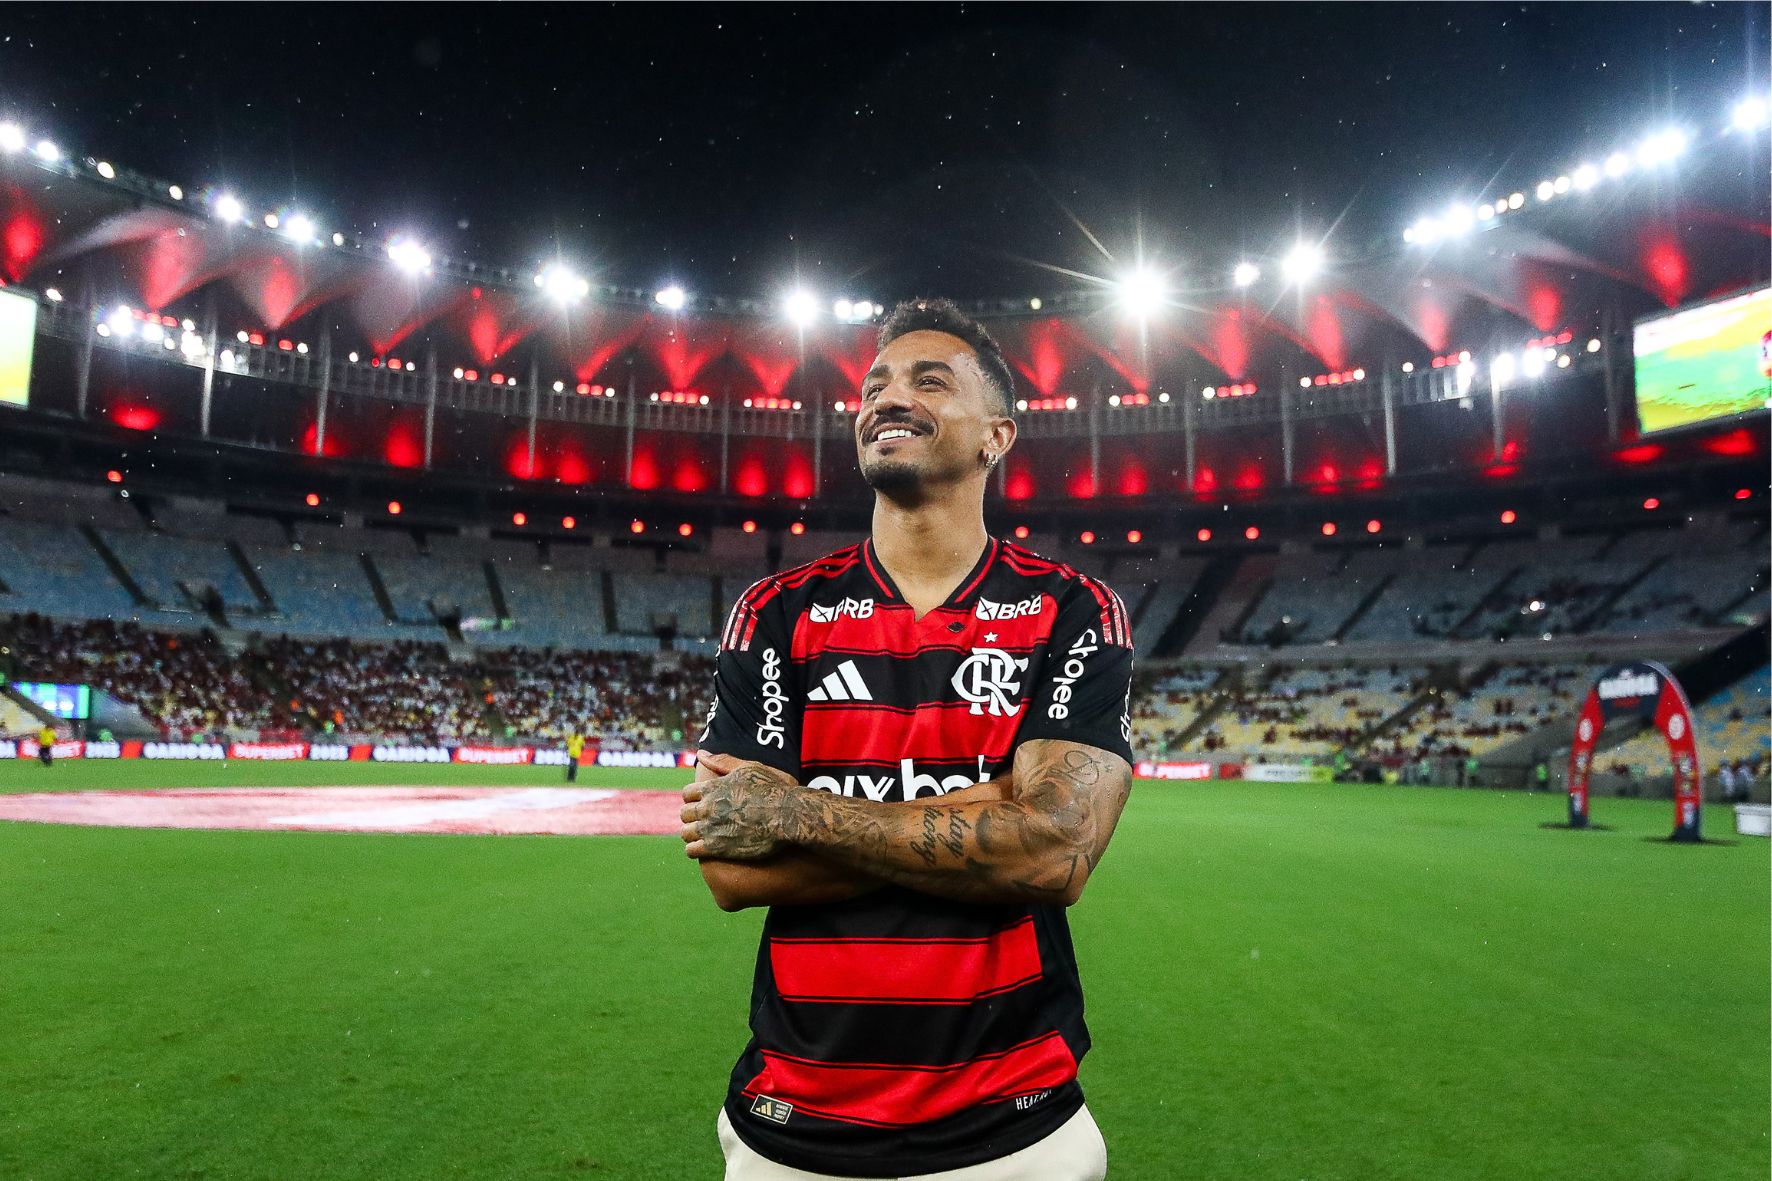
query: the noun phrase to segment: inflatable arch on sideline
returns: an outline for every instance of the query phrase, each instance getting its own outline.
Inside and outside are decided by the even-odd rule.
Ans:
[[[1568,782],[1570,827],[1585,828],[1589,823],[1589,780],[1596,743],[1606,724],[1616,719],[1635,717],[1651,723],[1666,740],[1674,773],[1675,826],[1670,839],[1677,841],[1700,841],[1700,771],[1689,703],[1681,687],[1665,666],[1648,660],[1607,668],[1590,691],[1580,712],[1571,749]]]

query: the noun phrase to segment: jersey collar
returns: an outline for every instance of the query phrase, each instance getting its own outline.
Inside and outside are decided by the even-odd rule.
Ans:
[[[987,535],[987,544],[973,568],[944,603],[937,610],[960,608],[975,594],[996,561],[1001,549],[1001,542]],[[863,544],[864,564],[888,601],[903,602],[903,597],[876,553],[870,536]]]

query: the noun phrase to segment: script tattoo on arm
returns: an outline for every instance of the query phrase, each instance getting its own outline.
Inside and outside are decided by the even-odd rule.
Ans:
[[[725,756],[699,752],[696,781],[683,792],[682,833],[688,856],[697,859],[703,878],[718,905],[729,912],[755,906],[790,906],[843,901],[885,886],[885,880],[809,849],[780,844],[779,818],[788,794],[826,794],[797,785],[787,773],[759,763],[745,763]],[[1010,793],[1008,776],[951,793],[949,798],[957,803],[1004,800]],[[904,811],[910,804],[870,804],[875,808]]]
[[[1011,798],[999,801],[923,804],[892,809],[818,792],[798,792],[782,801],[780,839],[879,878],[934,895],[979,902],[1019,901],[1063,905],[1074,904],[1104,853],[1130,792],[1131,768],[1121,756],[1086,745],[1058,740],[1037,740],[1022,744],[1016,754]]]

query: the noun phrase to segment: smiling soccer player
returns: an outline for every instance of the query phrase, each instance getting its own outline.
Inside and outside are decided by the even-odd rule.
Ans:
[[[1131,630],[1123,604],[1106,585],[986,533],[982,506],[989,473],[1015,443],[1013,376],[989,333],[946,300],[902,303],[885,322],[854,427],[861,473],[876,494],[870,538],[812,563],[759,581],[739,599],[725,627],[697,781],[684,792],[682,839],[724,909],[769,906],[752,989],[751,1041],[736,1065],[718,1122],[728,1179],[963,1176],[969,1181],[1085,1181],[1105,1176],[1106,1152],[1075,1075],[1090,1042],[1066,914],[1102,857],[1129,793]]]

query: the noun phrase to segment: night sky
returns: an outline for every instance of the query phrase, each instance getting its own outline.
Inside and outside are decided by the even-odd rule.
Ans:
[[[891,300],[924,291],[966,297],[1063,291],[1086,285],[1067,271],[1107,277],[1142,249],[1165,264],[1214,274],[1243,252],[1276,253],[1303,231],[1354,248],[1497,178],[1509,186],[1636,138],[1662,119],[1723,120],[1732,101],[1766,83],[1766,5],[1602,4],[1099,6],[928,5],[718,6],[8,5],[0,11],[0,115],[19,118],[67,147],[190,185],[225,183],[262,208],[288,204],[312,213],[323,229],[418,233],[438,254],[529,266],[558,252],[595,280],[650,288],[672,279],[699,293],[770,296],[800,280],[824,294]]]

